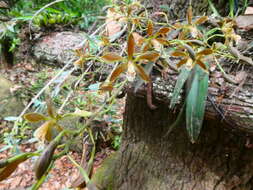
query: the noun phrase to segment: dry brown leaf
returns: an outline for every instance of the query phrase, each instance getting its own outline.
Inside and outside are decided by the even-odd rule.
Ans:
[[[248,30],[253,29],[253,15],[241,15],[239,16],[235,19],[235,20],[238,27],[239,28],[246,30]]]
[[[235,47],[229,46],[229,50],[231,54],[240,60],[241,60],[253,66],[253,60],[249,57],[247,57],[241,54],[241,52]]]
[[[252,15],[253,13],[253,7],[247,7],[244,14],[247,15]]]
[[[113,8],[111,8],[107,10],[106,28],[107,34],[107,35],[109,38],[121,31],[122,25],[122,21],[120,21],[120,17],[122,16],[117,13],[116,12]]]

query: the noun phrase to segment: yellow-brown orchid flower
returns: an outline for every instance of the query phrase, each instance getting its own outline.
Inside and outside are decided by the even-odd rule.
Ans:
[[[43,142],[48,142],[52,141],[53,137],[53,133],[54,129],[57,129],[59,133],[60,132],[63,130],[63,127],[58,123],[59,121],[60,120],[67,117],[77,116],[82,117],[88,117],[93,113],[86,111],[77,109],[76,111],[72,113],[68,113],[63,115],[61,115],[55,112],[52,104],[51,99],[47,99],[46,104],[47,102],[47,110],[48,116],[47,116],[37,113],[31,112],[33,113],[28,113],[24,115],[24,119],[25,119],[30,122],[34,122],[33,123],[42,121],[44,122],[39,128],[38,127],[34,133],[34,136],[38,139]]]
[[[208,70],[206,66],[203,62],[202,60],[204,57],[213,53],[213,50],[208,48],[207,48],[196,53],[194,51],[190,46],[186,45],[184,47],[185,50],[183,51],[175,51],[170,55],[177,57],[182,57],[182,58],[177,65],[178,68],[182,66],[182,65],[186,65],[189,69],[192,69],[196,64],[200,66],[203,70],[207,71]]]
[[[188,33],[190,33],[193,38],[201,37],[201,33],[200,32],[197,28],[198,25],[202,24],[208,20],[208,18],[207,16],[203,16],[199,18],[195,21],[193,23],[192,19],[193,15],[192,11],[192,7],[190,5],[187,11],[186,19],[187,19],[187,24],[177,23],[173,26],[177,29],[181,29],[183,30],[179,33],[179,37],[177,37],[181,40],[185,39],[185,38]]]
[[[153,62],[157,60],[159,56],[159,53],[155,51],[148,51],[143,53],[135,54],[135,43],[134,38],[132,33],[128,36],[127,49],[127,56],[123,57],[115,53],[106,53],[100,58],[106,62],[121,62],[114,70],[111,74],[106,83],[101,86],[101,90],[106,91],[111,91],[113,83],[114,83],[121,73],[126,72],[128,81],[133,81],[134,77],[135,77],[136,73],[140,76],[140,78],[147,82],[151,81],[150,80],[149,76],[146,74],[143,68],[139,63],[143,60],[153,61]]]
[[[154,26],[152,21],[150,20],[149,19],[147,26],[147,34],[146,38],[142,38],[140,42],[137,44],[140,46],[142,46],[142,52],[148,51],[151,47],[154,47],[155,50],[160,51],[162,45],[168,45],[169,43],[169,42],[165,37],[171,30],[172,29],[168,27],[164,27],[160,28],[157,32],[154,32]]]
[[[53,127],[56,127],[60,132],[62,129],[62,127],[56,123],[59,118],[59,115],[56,113],[55,112],[52,105],[51,100],[48,99],[46,102],[47,104],[47,110],[48,116],[36,113],[28,113],[24,115],[24,117],[27,121],[32,122],[37,122],[44,121],[44,123],[35,131],[34,136],[38,139],[43,142],[47,141],[48,142],[52,140],[53,136]]]
[[[82,68],[84,65],[84,63],[94,58],[94,54],[93,56],[90,52],[90,49],[89,42],[87,42],[84,48],[80,48],[75,50],[75,54],[80,58],[74,62],[74,64],[77,68],[78,67]]]
[[[236,34],[234,30],[234,26],[236,25],[235,21],[230,19],[224,19],[221,24],[221,29],[224,35],[225,39],[225,43],[223,44],[228,45],[234,44],[233,43],[234,41],[237,45],[238,42],[241,38],[241,36]]]

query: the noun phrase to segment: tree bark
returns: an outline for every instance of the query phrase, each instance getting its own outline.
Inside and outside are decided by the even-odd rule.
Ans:
[[[168,105],[163,102],[155,101],[157,108],[156,110],[150,110],[145,99],[136,96],[129,91],[127,98],[124,119],[124,132],[123,141],[116,166],[114,189],[121,190],[149,190],[153,189],[162,190],[192,190],[249,190],[253,188],[253,149],[247,147],[249,139],[246,136],[235,133],[231,133],[231,131],[219,122],[211,121],[205,121],[199,140],[196,144],[191,144],[188,138],[186,130],[183,125],[172,131],[168,137],[164,136],[175,117],[168,108]]]

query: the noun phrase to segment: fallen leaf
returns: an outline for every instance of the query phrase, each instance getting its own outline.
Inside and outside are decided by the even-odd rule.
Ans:
[[[247,78],[247,73],[244,71],[241,71],[237,72],[237,73],[235,77],[235,81],[239,83],[241,83],[244,79],[245,81],[246,76]]]
[[[111,9],[108,9],[107,13],[106,26],[107,35],[109,38],[121,31],[122,24],[120,23],[123,23],[119,21],[119,18],[122,16],[117,13],[116,12],[113,8],[109,8]]]
[[[253,29],[253,15],[240,15],[242,16],[238,16],[235,20],[238,27],[239,28],[246,30],[248,30]]]
[[[247,15],[253,14],[253,7],[247,7],[244,14]]]

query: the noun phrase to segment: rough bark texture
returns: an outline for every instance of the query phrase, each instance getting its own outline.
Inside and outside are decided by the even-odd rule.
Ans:
[[[244,77],[238,84],[234,84],[226,80],[217,67],[213,72],[210,73],[209,87],[208,91],[209,95],[206,107],[206,117],[210,119],[221,120],[229,125],[230,129],[240,131],[244,131],[249,134],[253,134],[253,95],[253,91],[252,87],[253,83],[253,76],[249,73],[253,73],[253,67],[240,63],[235,63],[230,60],[222,60],[221,58],[220,63],[227,73],[231,73],[229,75],[230,78],[238,78],[240,74]],[[173,91],[178,74],[179,73],[170,70],[166,79],[162,77],[156,76],[154,78],[154,96],[159,99],[165,102],[169,102]]]
[[[120,151],[116,169],[116,178],[114,189],[121,190],[151,190],[155,189],[160,190],[192,190],[248,190],[253,189],[253,150],[245,147],[247,138],[226,130],[222,124],[217,122],[205,122],[199,141],[195,144],[191,144],[187,136],[186,130],[184,126],[178,127],[167,137],[163,137],[174,117],[164,102],[156,102],[158,109],[151,111],[143,98],[136,97],[133,93],[128,93],[124,121],[124,131],[123,144]]]

